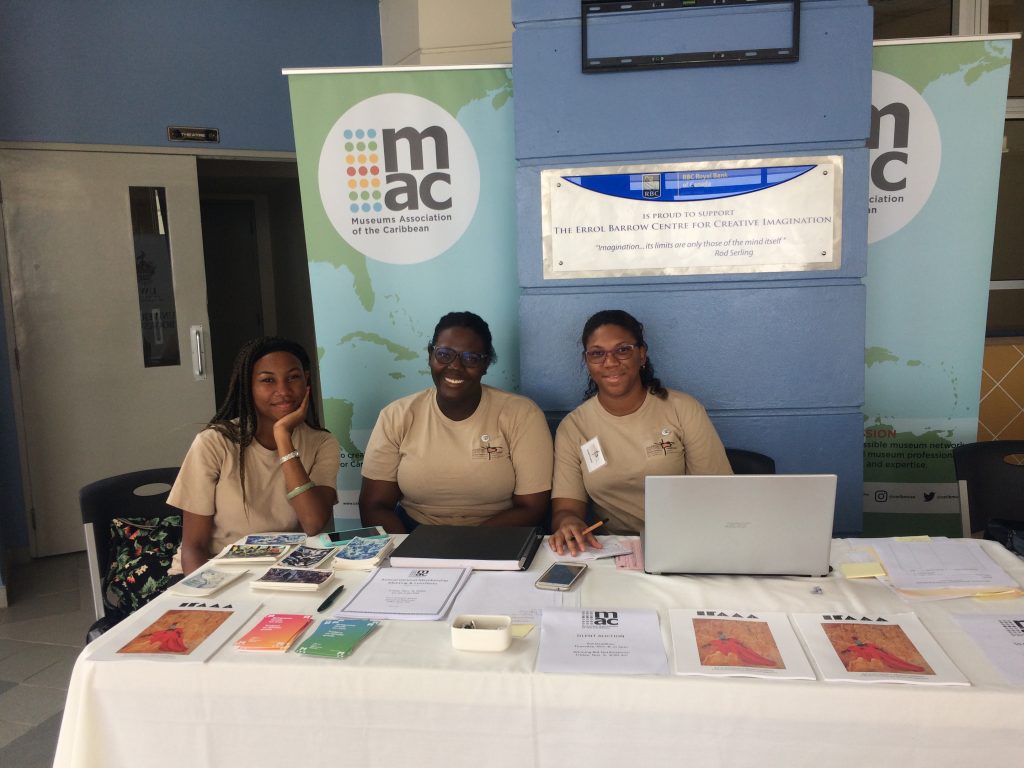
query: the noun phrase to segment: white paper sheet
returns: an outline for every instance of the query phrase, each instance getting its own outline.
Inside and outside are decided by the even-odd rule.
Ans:
[[[668,674],[668,663],[662,639],[657,612],[652,610],[544,609],[540,645],[536,671],[601,674]]]
[[[389,568],[375,569],[346,604],[332,615],[333,618],[405,619],[412,620],[438,620],[445,616],[452,603],[472,573],[472,569],[448,568]]]
[[[538,574],[527,572],[497,572],[475,571],[456,599],[450,615],[471,614],[494,614],[511,616],[513,624],[540,624],[543,608],[579,607],[579,590],[574,590],[567,592],[537,589],[534,585]]]
[[[1015,588],[1020,586],[982,550],[979,541],[939,539],[905,542],[879,539],[872,543],[886,570],[890,582],[896,589],[951,589],[974,588],[981,590],[991,590]]]
[[[910,613],[882,616],[868,616],[832,614],[794,614],[792,618],[824,680],[831,681],[873,683],[899,683],[923,685],[966,685],[970,684],[915,615]]]
[[[1024,613],[1013,615],[974,615],[958,614],[953,617],[977,645],[996,669],[1000,672],[1009,683],[1024,686]]]
[[[687,609],[669,609],[675,672],[681,674],[716,676],[747,676],[767,678],[815,680],[815,674],[785,613],[773,612],[743,612]]]
[[[160,601],[158,609],[142,610],[116,626],[103,636],[104,642],[95,644],[86,649],[85,654],[93,661],[115,661],[140,660],[174,663],[201,663],[208,659],[245,624],[261,605],[260,601],[210,597],[206,598],[178,598],[174,601]]]
[[[602,549],[596,549],[590,548],[568,559],[580,561],[590,561],[630,554],[634,550],[623,540],[628,537],[610,536],[602,536],[597,539],[602,545]]]

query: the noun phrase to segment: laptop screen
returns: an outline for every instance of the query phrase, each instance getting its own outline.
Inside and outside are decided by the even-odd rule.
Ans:
[[[824,575],[828,573],[837,480],[837,475],[746,475],[716,476],[689,475],[646,477],[644,548],[646,570],[650,573],[706,573],[756,575]]]

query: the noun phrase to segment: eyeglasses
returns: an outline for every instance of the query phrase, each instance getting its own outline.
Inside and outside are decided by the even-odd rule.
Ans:
[[[636,344],[622,344],[612,350],[596,349],[589,349],[584,352],[584,357],[588,363],[599,365],[603,363],[609,354],[619,361],[626,361],[632,358],[635,351],[640,345]]]
[[[486,364],[489,358],[489,354],[469,351],[459,352],[453,349],[446,347],[430,347],[429,351],[435,361],[442,365],[448,365],[454,362],[458,358],[460,358],[463,366],[468,369],[474,369]]]

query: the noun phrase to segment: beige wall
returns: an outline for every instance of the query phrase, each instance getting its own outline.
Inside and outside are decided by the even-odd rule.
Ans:
[[[382,65],[452,65],[475,64],[510,64],[512,59],[511,41],[513,28],[511,21],[511,0],[380,0]]]

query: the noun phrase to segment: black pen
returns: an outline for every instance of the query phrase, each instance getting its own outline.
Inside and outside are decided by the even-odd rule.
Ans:
[[[335,600],[343,591],[345,587],[343,583],[333,591],[330,594],[317,608],[317,613],[323,612],[331,606]]]

